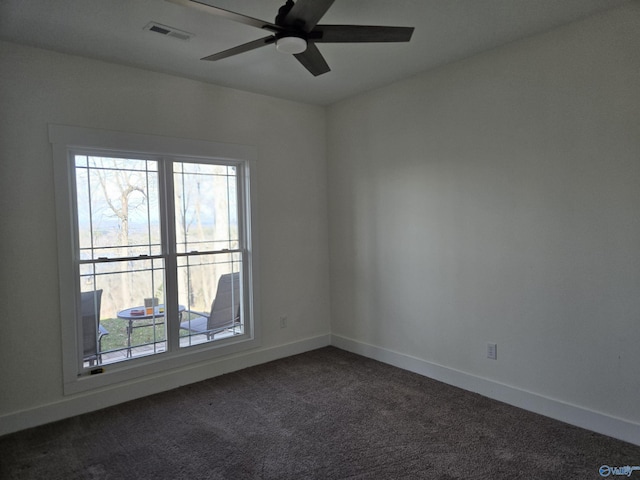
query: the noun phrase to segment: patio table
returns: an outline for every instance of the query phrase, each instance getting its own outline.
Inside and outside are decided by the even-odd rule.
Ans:
[[[158,325],[162,325],[164,321],[158,322],[157,319],[163,319],[165,310],[164,304],[153,307],[152,313],[147,313],[148,309],[143,306],[139,306],[128,308],[117,313],[117,317],[128,321],[128,326],[126,327],[127,335],[127,357],[131,357],[131,338],[133,329]],[[179,319],[181,322],[182,314],[186,308],[184,305],[178,305]],[[135,324],[144,320],[152,320],[151,324],[148,322],[141,324]]]

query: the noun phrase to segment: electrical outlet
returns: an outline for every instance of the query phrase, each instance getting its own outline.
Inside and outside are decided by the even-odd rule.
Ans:
[[[287,326],[287,316],[281,316],[280,319],[280,328],[286,328]]]
[[[487,346],[487,358],[495,360],[497,360],[497,344],[493,343],[488,343]]]

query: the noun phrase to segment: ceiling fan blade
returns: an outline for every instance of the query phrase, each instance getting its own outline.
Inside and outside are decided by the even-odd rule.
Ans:
[[[197,0],[165,0],[172,3],[183,6],[192,8],[230,20],[247,25],[276,32],[282,31],[283,28],[272,23],[250,17],[227,10],[217,7],[212,6],[204,2]]]
[[[312,42],[308,42],[307,49],[302,53],[294,55],[299,62],[311,73],[316,76],[326,73],[330,71],[329,67],[321,53],[316,46]]]
[[[300,29],[310,33],[334,2],[336,0],[297,0],[295,4],[283,20],[283,25]]]
[[[415,27],[364,26],[356,25],[318,25],[311,33],[310,37],[314,42],[323,43],[342,43],[365,42],[406,42],[410,40]]]
[[[219,60],[242,53],[249,51],[274,43],[276,40],[276,36],[269,36],[250,42],[244,44],[203,58],[200,60],[214,61]]]

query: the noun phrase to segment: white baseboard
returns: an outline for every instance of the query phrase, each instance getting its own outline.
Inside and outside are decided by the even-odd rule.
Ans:
[[[253,350],[174,370],[165,374],[158,374],[138,379],[109,388],[72,396],[56,402],[0,416],[0,435],[3,435],[34,427],[119,404],[128,401],[168,390],[246,368],[330,345],[331,338],[330,333],[274,347]]]
[[[279,346],[252,351],[184,368],[165,374],[130,382],[112,389],[86,393],[45,405],[0,416],[0,436],[97,410],[192,383],[282,358],[302,353],[329,345],[389,364],[505,403],[599,433],[635,444],[640,446],[640,425],[513,387],[403,354],[340,336],[327,334]]]
[[[333,334],[331,344],[338,348],[392,365],[505,403],[564,422],[640,446],[640,424],[617,418],[564,402],[543,396],[484,378],[386,349]]]

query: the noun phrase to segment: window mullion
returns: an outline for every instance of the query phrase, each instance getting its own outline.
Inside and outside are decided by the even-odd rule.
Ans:
[[[243,164],[236,167],[236,194],[238,222],[238,232],[239,248],[241,252],[241,258],[243,285],[242,287],[245,292],[249,292],[250,274],[249,246],[248,241],[250,213],[248,209],[249,204],[244,202],[248,192],[248,187],[246,171],[246,165]],[[245,324],[245,329],[253,336],[253,328],[252,315],[250,315],[250,305],[248,299],[248,295],[243,295],[243,302],[241,302],[242,316],[248,320]]]
[[[178,289],[176,247],[175,214],[175,205],[173,179],[173,160],[165,157],[160,163],[159,174],[159,181],[161,192],[160,212],[162,225],[161,231],[162,239],[162,253],[165,260],[166,302],[166,315],[167,347],[168,351],[176,351],[179,347],[179,328],[180,322],[178,308]]]

